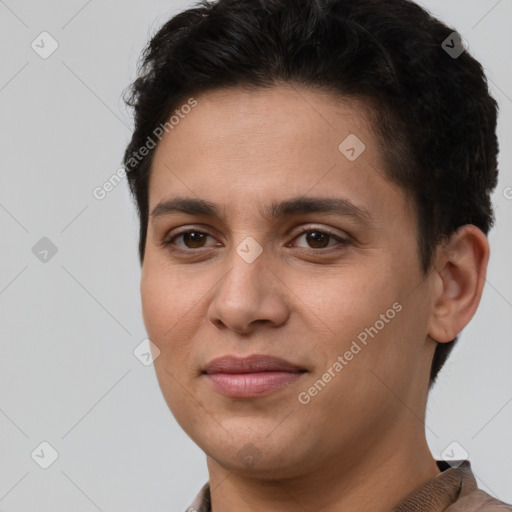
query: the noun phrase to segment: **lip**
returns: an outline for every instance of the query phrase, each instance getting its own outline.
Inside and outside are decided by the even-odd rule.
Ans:
[[[229,373],[233,374],[252,373],[277,371],[294,372],[301,372],[306,370],[284,359],[269,355],[254,354],[247,357],[241,357],[229,355],[217,358],[211,361],[205,366],[203,371],[208,374],[221,373]]]
[[[214,389],[223,395],[233,398],[254,398],[271,393],[289,385],[300,379],[306,370],[286,360],[274,356],[255,354],[248,357],[224,356],[213,360],[205,366],[203,372]]]

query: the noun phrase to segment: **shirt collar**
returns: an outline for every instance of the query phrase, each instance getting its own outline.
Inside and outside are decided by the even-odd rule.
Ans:
[[[436,461],[441,472],[402,500],[393,508],[390,512],[436,512],[443,511],[461,497],[477,490],[477,484],[471,469],[470,461],[452,461],[450,465],[444,461]],[[211,498],[209,482],[206,482],[203,486],[194,500],[185,512],[211,512]]]

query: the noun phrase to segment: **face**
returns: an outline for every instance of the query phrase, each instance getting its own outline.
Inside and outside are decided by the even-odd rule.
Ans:
[[[159,384],[172,413],[188,435],[215,462],[232,471],[263,471],[284,476],[338,460],[354,461],[371,446],[391,451],[405,431],[423,428],[417,418],[423,415],[434,344],[427,338],[430,283],[420,270],[415,216],[402,191],[386,180],[381,152],[363,106],[320,91],[284,86],[248,92],[238,88],[213,91],[196,97],[197,105],[164,136],[155,151],[149,189],[150,214],[141,283],[143,317],[149,338],[161,352],[154,362]],[[290,363],[288,368],[273,366],[269,358],[243,363],[241,369],[228,361],[208,368],[212,360],[226,356],[244,358],[255,355],[278,357]]]

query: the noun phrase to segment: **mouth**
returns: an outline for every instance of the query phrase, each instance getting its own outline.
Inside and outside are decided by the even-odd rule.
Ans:
[[[286,360],[273,356],[256,354],[248,357],[225,356],[215,359],[206,365],[203,372],[214,390],[225,396],[232,398],[254,398],[266,395],[288,386],[301,378],[308,371],[303,368]]]

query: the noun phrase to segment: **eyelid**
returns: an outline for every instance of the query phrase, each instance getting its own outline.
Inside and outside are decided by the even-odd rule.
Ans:
[[[215,239],[216,237],[208,231],[212,228],[199,225],[186,225],[179,227],[177,232],[169,231],[161,243],[157,244],[159,247],[163,247],[177,253],[188,254],[204,252],[218,246],[218,244],[210,246],[195,248],[183,248],[174,244],[172,240],[187,233],[194,232],[202,234]],[[322,248],[296,247],[299,249],[306,251],[318,253],[326,253],[329,251],[335,250],[340,246],[346,246],[352,242],[351,236],[345,233],[341,235],[337,233],[330,227],[315,225],[301,225],[299,230],[293,237],[291,241],[286,244],[286,247],[290,247],[291,242],[300,237],[312,232],[319,232],[328,235],[334,239],[339,243]],[[293,236],[290,232],[289,236]]]
[[[339,240],[349,241],[351,237],[347,233],[343,232],[342,234],[338,232],[334,231],[334,229],[326,226],[310,224],[311,225],[301,225],[300,229],[294,237],[295,238],[303,234],[316,231],[324,233],[336,238],[341,239]]]

